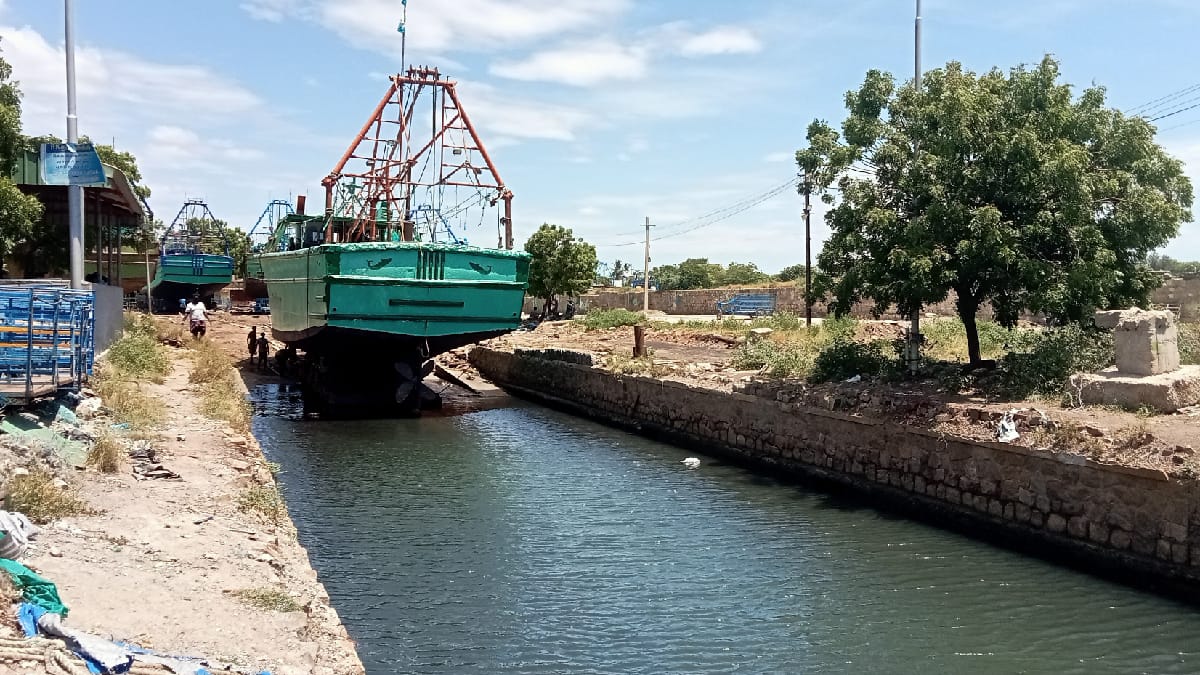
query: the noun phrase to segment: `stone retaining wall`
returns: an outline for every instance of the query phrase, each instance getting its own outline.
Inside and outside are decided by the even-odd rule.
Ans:
[[[799,314],[804,312],[803,288],[790,286],[738,289],[705,289],[650,292],[650,309],[678,315],[716,315],[716,302],[726,300],[740,293],[766,293],[775,296],[777,309]],[[1177,307],[1180,320],[1187,322],[1200,322],[1200,277],[1168,279],[1151,294],[1151,305]],[[626,309],[639,312],[643,305],[643,294],[625,291],[604,291],[581,296],[579,311],[585,312],[590,309]],[[946,301],[924,307],[924,312],[941,316],[957,316],[952,292]],[[861,319],[872,318],[873,303],[861,302],[852,309],[851,316]],[[525,312],[533,313],[541,308],[542,300],[527,298]],[[816,303],[813,309],[814,317],[824,317],[828,313],[823,303]],[[993,316],[989,306],[981,307],[978,317],[988,320]],[[880,318],[895,320],[903,318],[891,311]],[[1026,319],[1035,320],[1035,316],[1022,316]],[[564,298],[559,307],[566,307]]]
[[[882,419],[850,415],[736,393],[731,394],[650,378],[623,376],[526,351],[516,354],[476,347],[469,358],[484,376],[515,393],[565,407],[579,414],[623,426],[685,446],[699,446],[760,466],[834,482],[940,517],[948,517],[968,528],[1014,536],[1023,543],[1071,555],[1098,569],[1149,576],[1200,597],[1200,481],[1171,479],[1161,471],[1101,464],[1080,456],[1051,453],[1017,446],[949,437]]]

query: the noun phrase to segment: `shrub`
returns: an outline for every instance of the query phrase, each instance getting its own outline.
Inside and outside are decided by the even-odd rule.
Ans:
[[[86,459],[86,465],[105,473],[115,473],[119,471],[126,453],[124,446],[112,433],[102,432],[96,439],[89,450]]]
[[[866,344],[838,338],[826,346],[816,357],[809,380],[814,383],[828,382],[847,379],[859,375],[865,378],[889,375],[895,372],[898,366],[897,360],[886,355],[891,349],[891,342],[879,340]]]
[[[69,488],[63,488],[55,484],[55,476],[43,467],[34,467],[26,474],[13,476],[6,485],[7,493],[6,510],[24,513],[33,523],[44,524],[59,518],[92,513],[91,509]]]
[[[109,364],[126,376],[136,378],[146,377],[159,381],[170,371],[171,363],[164,349],[159,343],[156,337],[142,332],[127,332],[109,348],[106,359]]]
[[[286,508],[282,496],[276,486],[271,485],[248,488],[239,495],[237,501],[238,509],[245,513],[255,514],[267,522],[278,524],[286,514]]]
[[[1009,352],[1001,361],[1000,394],[1015,398],[1026,398],[1033,395],[1058,396],[1065,393],[1069,378],[1075,373],[1097,371],[1114,363],[1114,356],[1111,333],[1069,325],[1038,332],[1030,332],[1021,340],[1024,351]]]
[[[1194,323],[1178,324],[1178,344],[1181,364],[1200,365],[1200,324]]]
[[[770,340],[754,340],[741,344],[731,360],[731,365],[742,370],[758,369],[765,374],[777,377],[805,377],[811,371],[815,354],[815,350],[810,343],[789,343]]]
[[[105,370],[92,379],[93,386],[105,405],[112,410],[118,421],[129,423],[133,429],[141,431],[153,429],[165,420],[165,409],[162,400],[143,393],[136,382],[120,379],[119,374]]]
[[[593,330],[608,329],[625,326],[641,325],[645,320],[642,315],[622,308],[616,309],[605,309],[590,311],[579,320],[587,330]]]

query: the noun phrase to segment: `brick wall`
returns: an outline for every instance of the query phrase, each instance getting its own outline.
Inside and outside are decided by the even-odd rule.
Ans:
[[[622,376],[530,352],[512,353],[476,348],[469,359],[488,378],[511,391],[561,405],[577,413],[621,425],[690,447],[698,444],[754,464],[840,483],[867,493],[905,502],[920,511],[948,516],[969,526],[999,531],[1041,548],[1046,546],[1106,568],[1168,580],[1200,596],[1200,482],[1172,480],[1164,472],[1100,464],[1080,456],[1055,454],[1011,445],[954,438],[878,418],[850,415],[738,393],[728,394],[657,379]]]

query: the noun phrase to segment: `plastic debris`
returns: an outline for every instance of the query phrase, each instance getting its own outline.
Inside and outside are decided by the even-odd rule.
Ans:
[[[1016,423],[1013,416],[1013,412],[1010,411],[1004,415],[1000,422],[997,424],[996,433],[997,440],[1004,443],[1009,443],[1020,437],[1016,429]]]
[[[0,568],[9,574],[15,587],[22,591],[22,596],[25,602],[38,606],[47,611],[66,616],[68,611],[67,607],[61,601],[54,583],[40,576],[20,563],[13,560],[0,558]]]
[[[852,377],[845,380],[846,383],[858,383],[862,381],[862,375],[856,375]]]
[[[0,558],[15,560],[24,557],[30,540],[40,532],[39,528],[32,524],[24,514],[14,512],[0,511],[0,530],[3,534],[0,540]]]
[[[689,457],[684,459],[681,463],[690,468],[698,468],[701,463],[700,459],[693,457]]]

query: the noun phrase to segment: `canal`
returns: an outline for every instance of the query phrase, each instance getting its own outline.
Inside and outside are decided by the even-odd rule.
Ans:
[[[371,673],[1179,673],[1200,673],[1200,610],[875,510],[865,504],[776,481],[708,458],[694,471],[680,464],[690,453],[525,403],[461,415],[408,420],[325,422],[300,421],[298,394],[266,385],[253,391],[258,412],[253,428],[270,460],[282,464],[281,482],[299,535]]]

